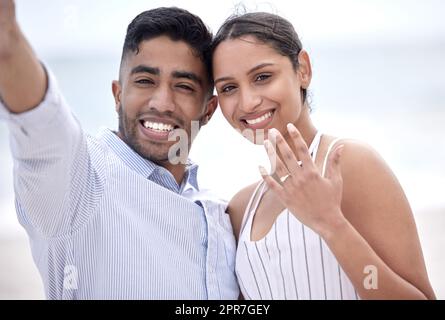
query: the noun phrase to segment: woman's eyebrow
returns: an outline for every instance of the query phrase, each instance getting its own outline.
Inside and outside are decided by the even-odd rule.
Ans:
[[[267,66],[275,65],[272,63],[263,63],[261,64],[260,64],[256,66],[249,70],[247,74],[249,75],[250,74],[258,70]]]
[[[248,75],[254,72],[267,66],[271,66],[275,64],[272,63],[262,63],[254,67],[247,72]],[[232,80],[234,78],[230,76],[225,76],[227,77],[222,77],[215,80],[214,83],[216,84],[219,82],[228,80]]]

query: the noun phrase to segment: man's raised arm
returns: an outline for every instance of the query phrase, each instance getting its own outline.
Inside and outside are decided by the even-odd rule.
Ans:
[[[46,237],[52,237],[71,232],[91,212],[96,200],[88,196],[92,194],[100,194],[104,173],[97,171],[92,159],[100,163],[102,155],[97,149],[94,157],[90,156],[87,137],[65,101],[51,72],[43,67],[20,30],[15,17],[15,4],[13,0],[0,0],[0,118],[6,120],[10,133],[10,143],[14,166],[14,186],[18,215],[27,230],[32,230]]]
[[[15,2],[12,0],[0,0],[0,96],[11,113],[21,113],[29,110],[35,107],[43,100],[47,86],[47,79],[44,69],[40,63],[20,29],[16,20],[15,9]]]

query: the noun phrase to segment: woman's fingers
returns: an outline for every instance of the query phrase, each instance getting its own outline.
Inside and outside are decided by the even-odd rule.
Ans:
[[[288,169],[287,168],[283,163],[280,158],[277,154],[275,149],[272,144],[268,139],[264,143],[271,166],[271,175],[276,175],[278,179],[280,179],[286,177],[289,173]]]
[[[294,153],[287,143],[278,130],[274,129],[270,129],[269,132],[273,138],[275,138],[277,148],[280,152],[282,161],[287,168],[290,174],[296,175],[300,169],[300,165],[298,164],[298,160]]]
[[[295,126],[291,123],[290,122],[287,126],[287,127],[289,134],[292,139],[295,150],[295,154],[297,158],[301,161],[301,165],[305,168],[309,168],[314,169],[314,165],[310,154],[307,146],[301,134]]]
[[[345,145],[342,145],[338,146],[329,154],[328,159],[325,176],[328,179],[332,181],[336,181],[340,179],[342,179],[341,172],[341,167],[340,162],[341,156],[344,146]]]
[[[259,169],[261,175],[264,180],[269,188],[271,190],[281,197],[281,195],[283,191],[283,186],[279,183],[270,175],[269,175],[264,167],[260,166]]]

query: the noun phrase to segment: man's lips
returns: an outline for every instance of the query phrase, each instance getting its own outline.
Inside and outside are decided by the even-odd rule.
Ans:
[[[163,127],[171,127],[174,129],[176,129],[180,127],[179,122],[171,118],[155,117],[146,116],[144,117],[139,118],[139,120],[144,127],[149,127],[154,129],[156,125],[157,126],[162,128]]]
[[[179,127],[174,120],[169,119],[150,117],[146,117],[139,120],[141,130],[144,135],[149,138],[153,140],[163,141],[168,140],[169,134]]]

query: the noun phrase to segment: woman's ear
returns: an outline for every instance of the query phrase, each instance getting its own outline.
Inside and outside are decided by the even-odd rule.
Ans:
[[[309,86],[311,81],[312,75],[312,70],[310,60],[308,53],[304,50],[301,50],[299,54],[298,55],[298,69],[297,71],[300,77],[301,85],[302,89],[307,89]]]
[[[201,120],[201,126],[203,126],[207,124],[210,120],[216,110],[216,109],[218,105],[218,100],[216,96],[212,96],[208,101],[206,105],[206,111]]]
[[[121,96],[122,88],[120,82],[116,80],[115,79],[112,83],[112,92],[114,97],[115,103],[115,109],[118,113],[121,106]]]

